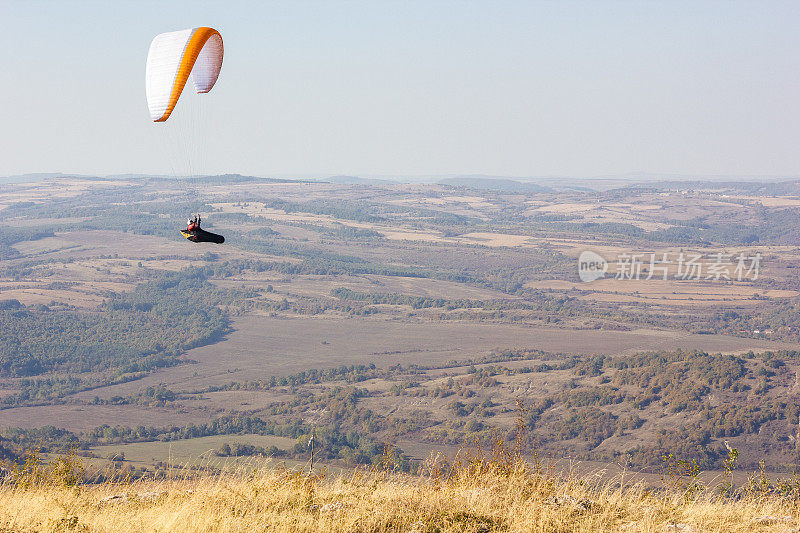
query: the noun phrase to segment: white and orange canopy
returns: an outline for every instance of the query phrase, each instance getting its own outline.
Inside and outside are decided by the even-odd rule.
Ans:
[[[146,91],[149,110],[153,121],[162,122],[168,119],[176,104],[191,72],[196,92],[201,93],[208,93],[214,85],[220,73],[223,57],[223,42],[219,32],[209,26],[159,34],[152,41],[148,55],[146,69]]]

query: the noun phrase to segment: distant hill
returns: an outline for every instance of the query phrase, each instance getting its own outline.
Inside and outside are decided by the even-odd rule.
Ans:
[[[769,196],[796,195],[800,194],[800,180],[792,179],[779,182],[747,181],[716,181],[699,179],[699,180],[666,181],[640,182],[624,186],[620,188],[629,192],[633,190],[702,190],[729,191],[733,193],[742,193]]]
[[[107,175],[103,177],[108,179],[123,180],[135,180],[155,178],[158,179],[174,179],[177,177],[172,175],[160,174],[147,174],[128,173],[120,174]]]
[[[96,179],[99,179],[95,176],[65,173],[30,173],[24,174],[0,177],[0,184],[23,183],[28,182],[32,182],[50,179],[65,178]]]
[[[395,184],[399,182],[391,180],[372,178],[364,178],[356,176],[339,175],[323,179],[321,181],[330,183],[339,184]]]
[[[507,178],[486,176],[459,176],[439,180],[438,184],[460,187],[466,187],[476,189],[516,192],[534,193],[539,192],[553,192],[553,189],[539,185],[534,183],[518,181]]]
[[[194,176],[182,176],[159,174],[147,174],[129,173],[98,176],[68,173],[29,173],[4,177],[0,177],[0,184],[32,182],[53,179],[76,178],[86,180],[142,180],[151,179],[174,180],[193,180],[203,183],[228,183],[257,182],[282,183],[315,182],[314,180],[258,177],[238,174],[229,174]]]
[[[211,184],[215,183],[219,184],[232,183],[259,182],[264,183],[286,183],[309,182],[309,180],[283,179],[277,178],[268,178],[253,176],[249,176],[238,174],[224,174],[220,175],[209,175],[192,178],[183,178],[186,179],[190,179],[199,183]]]

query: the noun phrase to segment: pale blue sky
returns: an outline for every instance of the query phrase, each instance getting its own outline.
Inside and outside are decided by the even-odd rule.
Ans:
[[[175,170],[162,146],[166,133],[149,120],[144,93],[144,67],[150,39],[158,33],[202,25],[218,28],[225,42],[225,58],[220,80],[208,96],[185,93],[171,119],[185,120],[192,106],[202,106],[205,117],[204,156],[193,163],[195,171],[275,175],[418,175],[478,173],[518,176],[598,176],[640,171],[660,173],[751,175],[800,175],[800,2],[648,2],[374,1],[360,2],[145,2],[0,1],[2,79],[0,93],[0,175],[56,171],[97,174],[133,172],[168,173]]]

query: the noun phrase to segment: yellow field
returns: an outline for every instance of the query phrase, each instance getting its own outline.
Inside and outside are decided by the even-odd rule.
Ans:
[[[730,196],[732,198],[751,201],[760,203],[766,207],[800,207],[800,198],[794,197],[769,197],[747,196],[737,196]]]
[[[125,462],[138,466],[143,464],[149,466],[160,460],[179,467],[191,465],[213,466],[216,468],[251,461],[251,458],[243,457],[237,462],[236,458],[219,457],[212,453],[225,443],[232,445],[236,443],[245,444],[267,448],[273,445],[281,449],[288,449],[294,446],[296,440],[285,437],[245,434],[241,435],[223,435],[164,442],[159,441],[113,445],[95,446],[90,450],[97,456],[103,458],[123,452]]]
[[[460,241],[473,244],[481,244],[485,246],[496,247],[509,247],[522,246],[527,244],[531,244],[531,237],[523,235],[512,235],[495,233],[481,232],[474,232],[461,235],[459,239]]]
[[[28,201],[41,202],[55,197],[60,198],[68,198],[75,197],[93,188],[105,188],[128,187],[134,184],[121,180],[87,180],[76,178],[61,178],[57,179],[49,179],[31,183],[24,183],[14,184],[15,192],[4,192],[3,197],[4,201],[10,203],[20,201]]]
[[[0,531],[173,532],[218,531],[430,532],[702,532],[742,532],[795,531],[798,523],[797,500],[745,492],[740,499],[722,496],[718,491],[674,483],[661,493],[614,482],[598,482],[590,476],[561,476],[548,469],[532,469],[503,459],[462,461],[456,468],[439,471],[432,460],[425,476],[411,477],[378,470],[331,476],[270,469],[256,473],[222,474],[193,479],[69,486],[56,484],[65,474],[49,480],[0,485]]]
[[[212,280],[219,287],[240,287],[243,283],[248,287],[265,288],[271,284],[276,292],[289,292],[293,294],[317,297],[330,296],[332,290],[341,287],[353,290],[374,293],[399,293],[425,297],[458,299],[462,298],[479,300],[484,299],[516,299],[498,291],[453,282],[420,278],[366,274],[357,276],[340,275],[335,277],[319,275],[300,275],[288,276],[272,272],[248,273],[244,275],[234,276],[220,280]]]

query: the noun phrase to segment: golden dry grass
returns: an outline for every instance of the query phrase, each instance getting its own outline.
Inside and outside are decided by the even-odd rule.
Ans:
[[[326,477],[282,470],[262,470],[254,474],[222,474],[182,480],[124,482],[93,485],[61,486],[49,481],[0,485],[0,531],[166,531],[173,532],[208,531],[457,532],[463,531],[556,532],[628,531],[632,532],[689,531],[729,532],[796,531],[798,512],[797,501],[786,497],[745,495],[734,499],[711,490],[692,493],[678,486],[662,492],[650,492],[639,486],[621,488],[615,483],[594,484],[576,477],[560,477],[545,469],[533,470],[519,462],[504,463],[500,461],[467,461],[446,476],[432,467],[425,476],[415,477],[376,470]]]

